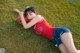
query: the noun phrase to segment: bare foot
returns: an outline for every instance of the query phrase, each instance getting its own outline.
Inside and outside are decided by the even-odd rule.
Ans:
[[[19,13],[21,12],[17,9],[13,9],[13,12]]]

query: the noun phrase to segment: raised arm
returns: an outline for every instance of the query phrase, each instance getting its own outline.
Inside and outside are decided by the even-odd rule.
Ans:
[[[14,11],[18,13],[21,19],[23,27],[25,28],[23,29],[27,29],[33,26],[38,22],[42,20],[42,16],[38,15],[37,15],[33,18],[27,23],[26,22],[24,18],[24,16],[23,12],[19,11],[18,9],[14,9]]]
[[[26,29],[27,29],[33,26],[38,22],[42,20],[43,19],[39,16],[38,15],[32,19],[32,20],[27,23],[26,22],[23,15],[23,12],[20,12],[19,14],[21,18],[22,24],[25,30]]]

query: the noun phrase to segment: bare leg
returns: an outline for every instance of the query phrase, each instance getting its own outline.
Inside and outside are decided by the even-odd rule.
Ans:
[[[69,53],[77,53],[77,51],[74,44],[72,37],[72,34],[69,32],[62,34],[61,39],[64,45]]]
[[[68,53],[67,50],[63,44],[62,43],[59,47],[59,48],[61,52],[62,53]]]

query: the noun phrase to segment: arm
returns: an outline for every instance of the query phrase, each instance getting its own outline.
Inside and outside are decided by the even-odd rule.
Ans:
[[[22,12],[19,13],[19,14],[21,18],[22,24],[25,30],[26,29],[27,29],[31,27],[41,20],[43,19],[39,16],[37,16],[34,18],[28,23],[27,24],[25,20]]]
[[[17,9],[13,9],[13,12],[15,12],[19,14],[20,12],[21,11]]]

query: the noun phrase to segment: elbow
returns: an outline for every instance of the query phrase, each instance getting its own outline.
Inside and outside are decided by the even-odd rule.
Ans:
[[[23,26],[24,30],[25,29],[31,28],[27,25]]]
[[[27,27],[25,26],[22,28],[27,29]]]

